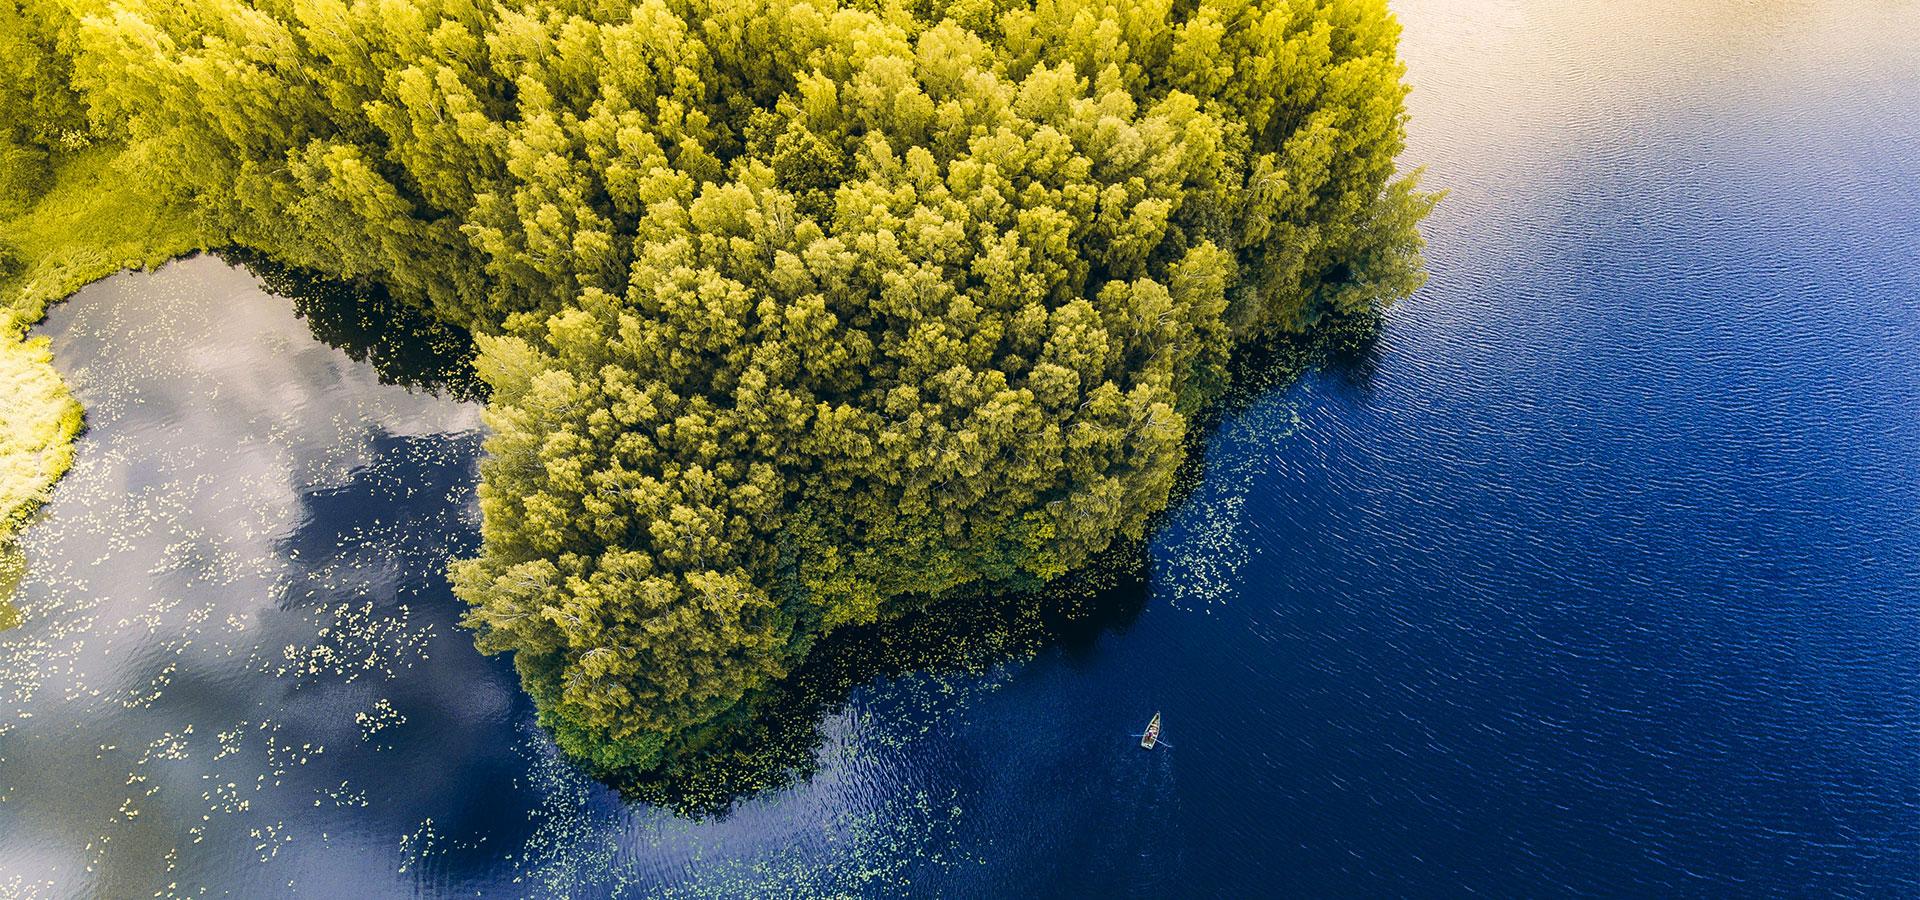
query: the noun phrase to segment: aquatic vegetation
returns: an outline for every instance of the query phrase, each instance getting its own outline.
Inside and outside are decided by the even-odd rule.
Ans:
[[[987,672],[1024,662],[1045,647],[1088,640],[1106,628],[1122,627],[1138,614],[1145,602],[1144,547],[1136,542],[1111,551],[1097,562],[1042,590],[931,606],[889,622],[841,629],[826,637],[794,672],[739,706],[728,715],[689,733],[664,766],[651,770],[626,772],[612,782],[624,795],[695,817],[724,814],[740,799],[805,780],[820,767],[825,726],[840,713],[852,692],[867,686],[910,677],[950,695],[957,680],[977,686]],[[895,697],[912,692],[895,685]],[[952,697],[929,706],[952,705]]]
[[[14,592],[25,573],[25,557],[17,545],[10,541],[0,540],[0,633],[16,627],[21,622],[18,608],[11,602]]]
[[[92,427],[48,514],[19,538],[35,564],[29,572],[0,545],[0,587],[24,573],[15,598],[25,621],[0,637],[0,767],[43,774],[0,783],[0,859],[50,881],[24,887],[27,896],[162,896],[206,885],[222,861],[288,870],[289,857],[324,845],[327,828],[398,791],[378,778],[390,745],[437,711],[423,695],[423,660],[431,659],[454,697],[475,689],[454,656],[480,667],[453,621],[443,573],[448,556],[468,544],[478,407],[394,385],[311,335],[335,330],[318,304],[304,321],[248,273],[204,257],[103,284],[55,312],[55,344],[72,348],[76,393],[88,406]],[[23,838],[63,849],[44,858],[22,849]]]
[[[476,333],[492,431],[482,475],[483,547],[451,570],[482,650],[509,653],[559,745],[604,773],[665,766],[791,671],[835,629],[886,621],[936,600],[1034,589],[1143,534],[1173,495],[1197,417],[1226,390],[1236,345],[1373,315],[1421,282],[1417,224],[1434,200],[1395,172],[1404,122],[1396,25],[1380,0],[1158,2],[1119,8],[1068,0],[943,3],[662,0],[586,5],[568,3],[56,4],[24,0],[46,65],[17,102],[68,125],[82,100],[88,136],[123,144],[151,195],[181,202],[208,236],[342,279],[363,279]],[[58,155],[45,131],[12,139]]]

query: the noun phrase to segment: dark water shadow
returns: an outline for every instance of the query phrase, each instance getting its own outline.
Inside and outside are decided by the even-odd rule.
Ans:
[[[1070,658],[1089,655],[1103,633],[1125,631],[1143,610],[1148,596],[1146,544],[1136,542],[1109,552],[1088,566],[1039,591],[945,600],[888,622],[839,630],[821,641],[798,669],[693,737],[665,768],[647,772],[598,774],[624,797],[695,819],[723,817],[742,800],[808,781],[820,768],[826,725],[861,688],[908,675],[941,674],[977,675],[1054,650]],[[372,367],[382,381],[460,401],[484,401],[487,387],[473,373],[474,346],[469,333],[431,318],[374,286],[332,280],[239,250],[226,250],[220,258],[251,270],[272,293],[286,297],[317,339]],[[1205,444],[1220,423],[1317,368],[1364,373],[1380,321],[1376,318],[1328,324],[1309,336],[1285,334],[1243,347],[1234,354],[1230,391],[1193,422],[1188,455],[1167,510],[1173,510],[1205,479]]]
[[[316,339],[373,368],[381,381],[463,402],[484,401],[489,391],[472,368],[476,347],[468,331],[436,319],[421,310],[394,297],[376,284],[330,279],[318,273],[281,264],[252,251],[230,247],[214,253],[224,261],[246,268],[262,281],[269,292],[290,299],[296,316],[308,325]]]
[[[1385,324],[1385,314],[1381,311],[1364,316],[1348,317],[1335,324],[1332,331],[1325,337],[1320,370],[1335,378],[1341,384],[1362,393],[1370,391],[1375,376],[1385,355],[1381,339]]]
[[[333,624],[328,640],[315,644],[347,658],[381,656],[383,671],[366,671],[367,678],[281,678],[278,718],[317,733],[329,720],[327,710],[362,707],[376,694],[405,715],[404,724],[355,745],[339,740],[336,755],[306,774],[317,791],[331,779],[351,778],[357,789],[415,817],[426,810],[447,839],[448,865],[489,858],[473,841],[487,834],[494,840],[522,841],[533,827],[523,812],[538,800],[521,778],[525,763],[516,751],[516,723],[531,719],[531,703],[518,684],[509,657],[479,655],[460,619],[464,609],[444,575],[449,560],[478,552],[479,530],[464,511],[472,500],[480,436],[379,436],[372,441],[373,460],[344,483],[302,495],[303,524],[280,545],[294,563],[285,600],[263,623],[272,636],[263,647],[294,646],[319,625]],[[329,612],[360,607],[367,611],[341,629]],[[395,819],[386,827],[401,834],[418,823]]]
[[[1147,543],[1135,542],[1111,550],[1087,566],[1036,592],[945,600],[895,620],[838,630],[822,640],[798,669],[692,739],[665,768],[599,776],[627,800],[648,803],[694,819],[724,817],[738,802],[807,781],[820,769],[825,724],[864,686],[911,674],[983,674],[998,666],[1029,660],[1049,650],[1071,658],[1086,657],[1105,632],[1124,633],[1144,609],[1149,595]],[[1332,323],[1310,336],[1285,334],[1242,348],[1233,359],[1231,389],[1190,428],[1190,447],[1169,504],[1147,528],[1150,535],[1205,479],[1207,441],[1223,422],[1317,368],[1364,380],[1376,348],[1379,316]]]
[[[1280,332],[1237,346],[1229,363],[1229,384],[1225,393],[1193,418],[1186,437],[1186,453],[1166,507],[1150,521],[1147,534],[1154,534],[1207,480],[1209,468],[1208,444],[1223,425],[1268,398],[1285,391],[1309,373],[1320,372],[1353,389],[1366,392],[1381,355],[1380,336],[1385,320],[1383,311],[1361,315],[1324,317],[1310,333]]]
[[[1148,594],[1145,544],[1134,544],[1108,554],[1097,563],[1035,593],[945,600],[892,621],[841,629],[824,638],[797,670],[694,739],[696,743],[661,770],[603,776],[625,799],[658,806],[690,819],[720,818],[746,798],[808,781],[819,769],[826,724],[860,688],[907,675],[982,675],[1000,666],[1029,660],[1052,649],[1072,658],[1086,655],[1105,632],[1125,632],[1144,609]]]
[[[1230,386],[1224,395],[1196,419],[1200,427],[1192,430],[1203,443],[1222,421],[1245,410],[1274,393],[1285,390],[1309,372],[1323,372],[1350,384],[1361,385],[1370,380],[1380,360],[1380,336],[1385,323],[1385,312],[1373,311],[1362,315],[1324,315],[1309,333],[1284,332],[1258,339],[1236,348],[1230,364]]]
[[[454,596],[445,573],[450,561],[478,553],[479,538],[475,499],[482,434],[415,436],[381,433],[370,440],[371,459],[344,482],[301,492],[301,525],[278,544],[295,566],[290,589],[270,623],[290,636],[267,644],[287,646],[331,608],[365,607],[370,634],[332,629],[359,652],[378,639],[377,652],[404,655],[397,635],[408,626],[424,640],[407,666],[431,664],[431,676],[376,679],[378,692],[393,710],[404,710],[404,725],[366,745],[346,748],[309,777],[324,794],[324,779],[350,777],[362,794],[382,797],[388,808],[433,811],[429,820],[443,835],[433,848],[450,868],[492,860],[486,839],[523,841],[534,826],[524,813],[537,800],[524,780],[514,724],[532,719],[531,706],[506,655],[481,655],[461,619],[467,607]],[[371,368],[381,382],[457,403],[485,403],[490,391],[472,366],[477,350],[470,333],[397,299],[376,283],[342,280],[283,264],[242,248],[227,248],[213,254],[259,277],[268,293],[285,298],[316,340]],[[295,679],[284,686],[282,718],[318,728],[320,711],[363,700],[367,689],[333,679]],[[372,765],[364,753],[385,752],[393,761]],[[404,832],[418,823],[394,820],[388,830]],[[496,785],[489,791],[467,790],[473,784]]]
[[[1105,632],[1124,632],[1144,609],[1148,596],[1148,546],[1142,541],[1113,549],[1086,567],[1036,592],[946,600],[892,621],[838,630],[823,640],[796,671],[693,738],[666,767],[652,771],[600,775],[626,799],[660,806],[688,818],[724,817],[736,804],[755,795],[802,783],[818,772],[825,725],[861,687],[908,674],[946,673],[983,674],[997,666],[1029,660],[1045,650],[1057,650],[1069,658],[1086,656]],[[1149,535],[1205,480],[1205,444],[1221,423],[1317,368],[1364,381],[1375,355],[1381,317],[1370,315],[1331,323],[1309,335],[1283,334],[1242,348],[1233,356],[1231,389],[1190,428],[1189,451],[1168,506],[1149,526]]]

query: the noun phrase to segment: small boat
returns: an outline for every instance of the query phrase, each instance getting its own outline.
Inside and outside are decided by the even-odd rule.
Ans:
[[[1161,729],[1161,715],[1157,710],[1141,736],[1140,748],[1149,750],[1153,749],[1158,740]]]

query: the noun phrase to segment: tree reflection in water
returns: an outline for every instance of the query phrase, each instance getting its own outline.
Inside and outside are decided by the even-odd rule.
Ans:
[[[876,625],[843,628],[826,637],[801,667],[745,704],[743,709],[693,738],[695,742],[663,770],[609,775],[605,780],[629,799],[657,805],[691,818],[723,817],[735,803],[756,794],[806,781],[819,769],[826,725],[861,687],[908,675],[980,675],[1000,666],[1022,663],[1053,647],[1071,653],[1089,649],[1104,631],[1127,629],[1144,607],[1147,597],[1144,546],[1135,544],[1109,554],[1098,563],[1039,592],[983,598],[955,598]]]
[[[821,768],[827,726],[861,687],[911,675],[980,675],[998,667],[1026,662],[1048,648],[1088,649],[1105,630],[1125,630],[1144,607],[1147,597],[1145,545],[1131,544],[1108,553],[1094,565],[1038,592],[948,600],[875,625],[843,628],[828,636],[799,669],[743,704],[735,713],[690,736],[672,764],[655,771],[597,773],[627,799],[659,806],[690,818],[723,817],[738,803],[755,795],[805,782]],[[487,388],[472,371],[473,341],[464,330],[438,322],[373,286],[337,282],[238,250],[222,252],[225,260],[246,266],[274,293],[287,297],[317,339],[374,368],[382,381],[461,401],[484,400]],[[1380,323],[1377,317],[1340,322],[1316,331],[1314,341],[1287,336],[1243,347],[1234,360],[1232,389],[1196,429],[1170,510],[1205,479],[1206,454],[1200,450],[1218,422],[1292,382],[1309,367],[1320,365],[1363,378]]]
[[[893,621],[842,629],[829,635],[798,670],[752,699],[736,714],[695,735],[674,763],[658,771],[607,774],[602,778],[626,798],[657,805],[691,818],[723,817],[738,801],[808,780],[821,766],[826,727],[861,687],[909,675],[982,675],[995,667],[1026,662],[1048,648],[1089,650],[1103,632],[1128,628],[1148,601],[1146,545],[1133,543],[1107,553],[1093,565],[1037,592],[982,598],[960,598],[931,605]],[[1245,347],[1235,358],[1232,389],[1190,435],[1192,443],[1167,511],[1174,511],[1206,478],[1205,442],[1220,423],[1317,366],[1363,382],[1376,349],[1380,317],[1344,319],[1318,331],[1313,339],[1284,336]]]
[[[245,267],[263,282],[268,292],[291,299],[295,314],[308,325],[316,339],[345,353],[353,360],[371,365],[383,383],[396,384],[461,402],[485,400],[487,388],[471,367],[476,347],[466,330],[439,321],[412,306],[395,299],[377,285],[335,281],[305,270],[278,264],[257,253],[231,248],[217,254],[228,262]]]

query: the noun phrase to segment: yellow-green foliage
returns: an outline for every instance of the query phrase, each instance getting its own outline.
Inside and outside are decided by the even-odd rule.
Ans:
[[[31,198],[46,189],[55,156],[84,142],[88,133],[81,99],[71,86],[71,63],[59,47],[76,22],[63,4],[46,0],[0,0],[0,220],[30,205]]]
[[[6,540],[20,521],[42,499],[47,488],[70,466],[73,440],[82,424],[81,409],[51,366],[46,339],[23,340],[11,337],[0,340],[0,395],[8,399],[0,407],[0,541]]]
[[[20,615],[17,607],[9,601],[25,572],[25,557],[16,543],[0,538],[0,633],[20,625]]]
[[[29,198],[25,211],[0,220],[0,253],[10,248],[17,262],[0,270],[0,315],[11,314],[14,323],[38,323],[47,305],[65,297],[90,282],[127,268],[148,268],[204,246],[193,220],[176,207],[163,203],[133,175],[120,147],[107,143],[62,155],[55,163],[47,190]]]
[[[32,46],[72,48],[41,71],[68,71],[94,126],[126,141],[148,180],[191,205],[209,230],[293,264],[382,281],[397,295],[482,332],[480,372],[492,386],[482,552],[453,569],[483,650],[509,651],[561,746],[606,768],[648,767],[801,660],[824,633],[960,593],[1044,583],[1131,536],[1168,502],[1193,416],[1224,390],[1235,343],[1377,310],[1420,283],[1418,221],[1432,201],[1395,176],[1404,118],[1396,26],[1382,0],[251,0],[59,0],[80,18],[41,14],[64,38]],[[57,118],[76,108],[43,84],[30,92]]]
[[[160,201],[132,177],[121,147],[111,140],[96,144],[80,97],[71,85],[71,61],[57,48],[70,39],[78,23],[67,5],[39,0],[0,0],[0,395],[6,398],[0,409],[0,545],[4,543],[71,463],[71,443],[81,427],[81,409],[53,368],[45,341],[27,339],[26,330],[41,319],[47,306],[90,282],[127,267],[149,267],[200,245],[193,223]]]
[[[0,395],[7,399],[0,407],[0,540],[5,540],[71,464],[71,442],[81,427],[81,409],[53,367],[45,340],[28,339],[24,329],[40,320],[47,306],[89,282],[124,268],[151,266],[196,248],[200,242],[190,220],[157,204],[116,167],[117,148],[101,147],[61,156],[53,168],[49,189],[30,200],[25,211],[0,223],[0,253],[9,257],[0,264]]]

